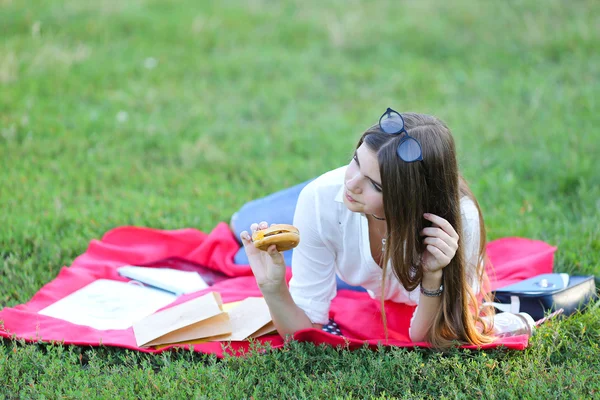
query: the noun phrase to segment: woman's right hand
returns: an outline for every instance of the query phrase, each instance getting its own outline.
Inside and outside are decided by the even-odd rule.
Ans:
[[[282,253],[278,252],[276,245],[272,245],[265,251],[259,249],[255,247],[251,239],[251,235],[256,231],[266,229],[269,225],[264,221],[259,224],[255,223],[251,225],[251,233],[243,231],[240,236],[252,270],[262,294],[275,293],[280,291],[285,285],[286,266]]]

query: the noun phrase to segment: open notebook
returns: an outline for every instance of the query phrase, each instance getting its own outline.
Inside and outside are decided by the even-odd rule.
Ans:
[[[172,344],[195,344],[210,341],[242,341],[276,332],[266,301],[261,297],[249,297],[243,300],[223,305],[219,292],[210,292],[204,295],[162,310],[150,315],[134,324],[133,328],[137,344],[141,347],[154,347],[159,348]]]

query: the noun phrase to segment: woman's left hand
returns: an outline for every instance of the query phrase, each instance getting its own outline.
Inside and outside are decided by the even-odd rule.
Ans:
[[[433,226],[425,228],[420,232],[421,236],[426,236],[423,242],[426,244],[426,249],[422,255],[422,264],[424,273],[434,273],[440,271],[449,264],[454,257],[458,248],[459,235],[448,221],[436,215],[427,213],[423,217],[432,222]]]

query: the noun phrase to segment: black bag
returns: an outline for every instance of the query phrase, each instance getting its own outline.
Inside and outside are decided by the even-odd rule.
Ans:
[[[520,282],[497,289],[494,294],[494,306],[502,311],[517,312],[526,312],[535,320],[541,319],[550,311],[555,311],[563,307],[565,317],[572,314],[587,304],[598,299],[595,283],[594,276],[570,276],[566,274],[552,273],[539,275]]]

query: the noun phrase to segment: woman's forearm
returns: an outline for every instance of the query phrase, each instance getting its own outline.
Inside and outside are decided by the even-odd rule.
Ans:
[[[312,323],[303,310],[298,307],[293,300],[286,284],[284,282],[280,287],[273,289],[263,291],[263,296],[268,306],[275,326],[279,334],[284,338],[288,335],[292,335],[296,331],[313,327]]]
[[[409,329],[409,335],[412,342],[420,342],[425,340],[426,335],[432,324],[435,316],[438,310],[441,306],[441,296],[437,297],[430,297],[420,293],[419,305],[416,310],[416,314]],[[442,271],[431,274],[424,274],[421,285],[425,290],[432,291],[438,290],[442,283]]]

